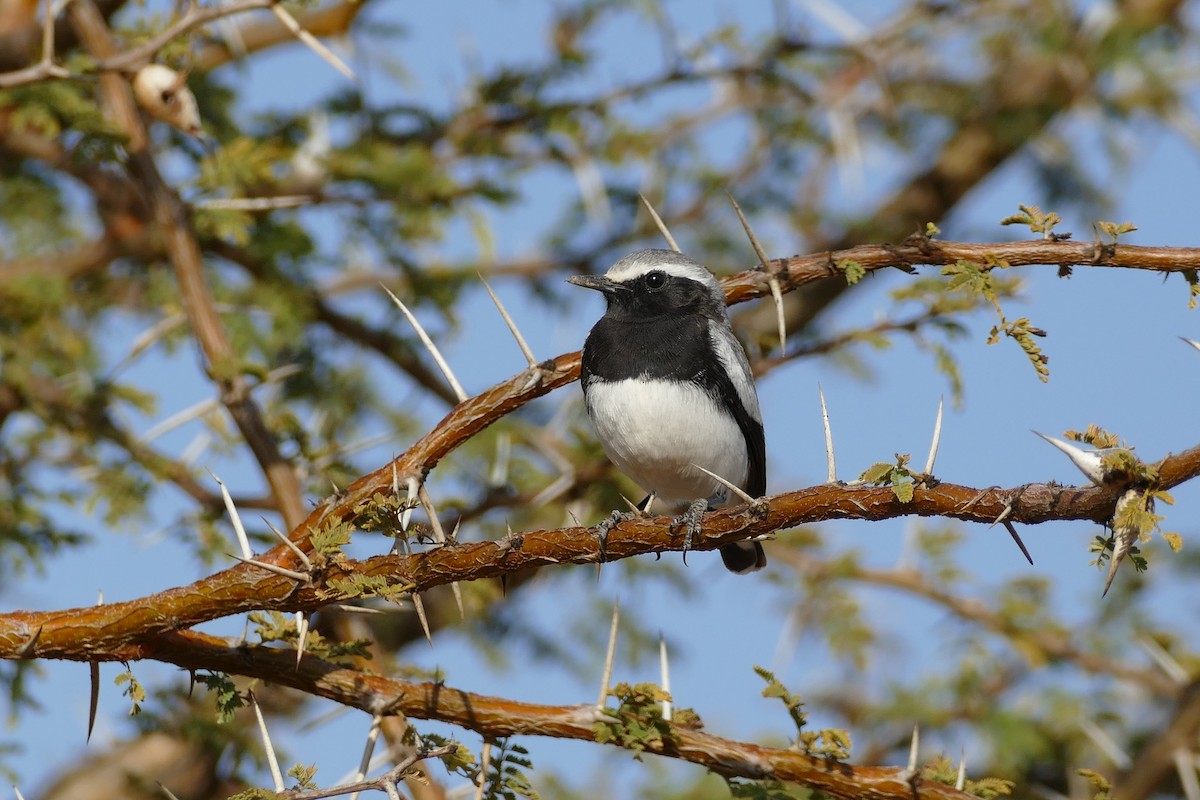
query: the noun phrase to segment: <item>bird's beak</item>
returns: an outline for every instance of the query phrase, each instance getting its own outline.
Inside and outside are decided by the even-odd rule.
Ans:
[[[604,276],[581,275],[568,277],[567,281],[575,285],[599,291],[607,295],[615,292],[620,289],[620,284],[617,283]]]

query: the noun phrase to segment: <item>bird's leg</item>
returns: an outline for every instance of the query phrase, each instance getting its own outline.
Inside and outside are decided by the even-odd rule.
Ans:
[[[598,561],[603,562],[606,558],[606,542],[609,531],[614,527],[624,522],[639,516],[639,512],[633,511],[623,511],[613,510],[610,515],[595,526],[596,533],[598,540]]]
[[[697,499],[692,502],[686,511],[674,520],[673,525],[684,525],[685,533],[683,548],[683,559],[685,566],[687,552],[691,549],[695,536],[700,532],[702,515],[708,510],[710,501],[706,499]]]
[[[623,512],[615,510],[611,512],[609,516],[596,525],[595,529],[598,540],[598,561],[603,562],[606,557],[606,543],[608,534],[611,529],[624,522],[636,518],[649,516],[647,511],[656,496],[652,493],[644,498],[641,502],[635,505],[626,498],[626,503],[630,504],[630,510]]]

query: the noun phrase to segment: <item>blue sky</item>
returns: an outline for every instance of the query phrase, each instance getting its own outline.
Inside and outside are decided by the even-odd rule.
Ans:
[[[953,345],[967,388],[962,409],[948,407],[936,473],[943,479],[981,487],[1038,481],[1083,482],[1068,461],[1029,431],[1057,434],[1095,422],[1124,436],[1148,460],[1194,444],[1200,356],[1176,337],[1200,338],[1200,312],[1188,312],[1183,281],[1142,273],[1078,268],[1071,280],[1058,280],[1052,267],[1021,270],[1028,283],[1024,299],[1008,308],[1049,331],[1051,382],[1043,385],[1012,343],[984,344],[994,318],[976,314],[968,338]],[[606,565],[598,581],[557,581],[553,590],[526,589],[511,601],[552,636],[558,626],[578,624],[578,609],[597,608],[596,630],[607,631],[607,607],[617,596],[651,630],[662,630],[672,646],[675,702],[696,708],[713,734],[760,739],[790,731],[785,713],[760,696],[752,665],[774,666],[791,689],[810,695],[847,679],[852,673],[812,636],[782,645],[789,591],[771,576],[748,578],[726,575],[714,557],[689,559],[698,591],[687,600],[657,584],[629,578],[626,564]],[[927,355],[902,342],[887,351],[859,351],[874,375],[866,382],[827,359],[808,359],[772,373],[759,386],[768,438],[769,490],[776,492],[820,483],[826,474],[816,385],[828,398],[842,479],[900,451],[923,462],[939,398],[949,392]],[[472,65],[530,58],[544,43],[547,4],[524,1],[507,3],[381,4],[367,8],[366,19],[402,24],[408,31],[396,47],[409,75],[401,82],[359,63],[372,100],[453,98]],[[141,596],[204,574],[183,546],[149,526],[134,534],[105,532],[98,520],[83,520],[98,533],[94,545],[53,561],[42,578],[5,590],[4,604],[19,608],[59,608],[93,603],[100,589],[111,600]],[[1200,183],[1200,158],[1189,144],[1163,129],[1136,130],[1137,146],[1129,170],[1120,175],[1108,219],[1134,221],[1140,230],[1122,239],[1135,244],[1200,246],[1193,187]],[[968,525],[964,559],[974,569],[979,595],[1006,578],[1030,573],[1054,577],[1054,606],[1067,619],[1085,619],[1100,601],[1101,576],[1088,564],[1087,546],[1098,529],[1082,522],[1021,529],[1037,564],[1030,570],[1003,530]],[[403,654],[418,666],[441,668],[453,687],[533,702],[577,704],[594,700],[599,673],[574,674],[540,663],[515,663],[499,672],[468,642],[449,631]],[[87,712],[87,666],[48,663],[37,693],[46,699],[39,724],[29,717],[0,740],[18,738],[25,751],[14,763],[26,796],[81,751]],[[899,656],[867,670],[873,679],[906,682],[937,668],[921,651],[946,635],[944,613],[897,593],[869,590],[860,594],[871,622],[888,631]],[[448,357],[471,394],[520,370],[524,363],[482,289],[467,298],[462,328],[442,343]],[[239,74],[247,89],[246,110],[305,108],[318,96],[343,89],[342,79],[304,48],[291,46]],[[1021,233],[997,224],[1021,203],[1037,203],[1029,162],[1022,156],[1005,165],[941,223],[944,238],[1008,239]],[[557,315],[532,302],[516,282],[495,285],[540,358],[576,349],[602,309],[599,298],[581,292],[570,315]],[[356,711],[306,733],[278,730],[275,741],[294,760],[319,763],[319,781],[328,784],[355,766],[369,719]],[[525,187],[534,199],[514,210],[489,215],[500,255],[531,253],[538,243],[536,219],[575,190],[570,177],[542,175]],[[820,528],[836,546],[861,552],[870,564],[890,566],[902,555],[909,520],[879,524],[832,522]],[[581,782],[630,756],[583,744],[525,739],[536,765],[559,767]],[[161,417],[211,395],[188,353],[182,358],[152,356],[137,368],[149,382],[169,370]],[[598,42],[619,52],[597,72],[598,80],[622,80],[659,54],[653,33],[625,23],[605,31]],[[886,289],[906,280],[903,275],[882,275],[837,308],[827,323],[837,329],[865,324],[890,310]],[[752,27],[769,19],[770,4],[716,3],[669,6],[676,23],[702,31],[716,20],[735,19]],[[104,664],[100,718],[89,754],[129,731],[123,699],[110,680],[122,667]],[[1164,527],[1182,533],[1189,548],[1200,538],[1200,489],[1179,488]],[[1198,595],[1168,585],[1155,591],[1178,607],[1179,619],[1200,619]],[[657,664],[619,662],[614,680],[657,681]],[[461,230],[434,254],[444,258],[472,256],[479,246]],[[869,183],[838,198],[846,208],[871,208],[881,187]],[[797,252],[803,245],[768,227],[764,239],[771,256]],[[134,668],[142,682],[179,679],[174,670],[141,663]],[[1091,220],[1068,217],[1060,228],[1090,239]],[[618,769],[607,778],[626,790],[637,783],[637,769]],[[572,385],[539,402],[551,408],[579,397]],[[934,739],[925,748],[955,753],[974,743]],[[1158,541],[1152,578],[1165,575],[1166,548]],[[755,262],[748,245],[739,262],[713,266],[729,272]],[[226,621],[206,629],[239,634],[240,621]],[[406,443],[402,441],[378,448],[378,464]],[[1083,122],[1079,147],[1098,148]],[[700,774],[695,767],[672,766],[687,781]],[[134,326],[114,332],[114,341],[137,335]],[[314,703],[312,718],[328,709]]]

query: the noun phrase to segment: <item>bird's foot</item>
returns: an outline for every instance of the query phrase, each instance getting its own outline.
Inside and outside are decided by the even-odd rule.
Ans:
[[[608,535],[611,529],[624,522],[642,516],[640,511],[629,511],[623,512],[614,510],[610,515],[595,526],[594,530],[598,539],[598,554],[597,561],[602,562],[606,560],[606,544]]]
[[[705,499],[697,499],[690,504],[687,510],[673,521],[672,526],[680,525],[684,527],[683,560],[686,566],[686,557],[693,544],[694,539],[701,532],[701,521],[703,514],[709,509],[709,501]]]
[[[768,518],[770,511],[770,504],[766,498],[758,498],[749,504],[749,510],[756,519],[762,520]]]

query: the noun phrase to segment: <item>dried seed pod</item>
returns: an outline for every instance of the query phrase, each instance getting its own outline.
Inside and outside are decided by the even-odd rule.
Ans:
[[[190,135],[198,137],[202,134],[196,99],[186,84],[186,75],[161,64],[149,64],[137,71],[133,81],[134,94],[138,103],[148,114]]]

